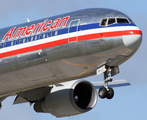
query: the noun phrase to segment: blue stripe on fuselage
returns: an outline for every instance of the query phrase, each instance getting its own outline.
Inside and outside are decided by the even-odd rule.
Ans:
[[[53,31],[50,32],[41,33],[41,34],[27,37],[16,39],[17,40],[8,41],[3,43],[2,42],[0,46],[1,46],[0,48],[8,47],[11,46],[16,45],[28,42],[32,42],[31,41],[31,37],[33,37],[33,39],[32,41],[36,41],[35,40],[35,36],[37,36],[37,38],[36,40],[40,40],[43,39],[43,34],[46,34],[45,37],[46,39],[47,37],[47,35],[49,33],[49,37],[55,36],[55,32],[57,31],[57,35],[67,34],[68,32],[70,33],[75,32],[77,31],[70,31],[68,30],[72,27],[68,28],[66,28]],[[99,23],[92,23],[94,24],[79,25],[78,27],[78,31],[89,30],[89,29],[104,28],[111,27],[126,26],[137,26],[133,24],[114,24],[107,26],[100,26]],[[39,36],[41,35],[41,39],[39,39]],[[13,45],[11,45],[11,42],[13,41]],[[22,40],[25,38],[25,42]],[[29,41],[27,41],[27,38],[29,38]],[[19,40],[21,39],[21,41],[19,44]],[[17,44],[14,43],[17,42]],[[5,47],[4,45],[5,43]]]

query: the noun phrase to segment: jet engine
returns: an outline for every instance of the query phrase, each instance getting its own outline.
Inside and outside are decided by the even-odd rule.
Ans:
[[[54,86],[53,86],[51,90],[45,97],[43,101],[37,102],[34,105],[34,110],[37,112],[50,113],[55,116],[58,117],[72,116],[73,115],[81,114],[90,110],[96,105],[97,99],[97,92],[94,86],[90,82],[82,80],[75,80],[77,81],[72,81],[63,83],[62,85]]]

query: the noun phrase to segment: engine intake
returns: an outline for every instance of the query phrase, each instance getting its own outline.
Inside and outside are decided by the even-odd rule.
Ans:
[[[44,101],[42,102],[36,102],[34,105],[34,110],[37,112],[51,113],[53,115],[57,117],[62,117],[74,115],[80,114],[86,112],[90,110],[96,105],[97,99],[97,93],[95,87],[90,82],[81,80],[75,80],[77,81],[72,81],[64,83],[63,86],[57,87],[54,86],[50,92],[50,93],[47,94]]]

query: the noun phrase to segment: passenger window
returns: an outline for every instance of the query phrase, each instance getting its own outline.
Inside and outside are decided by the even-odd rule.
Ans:
[[[108,25],[116,23],[115,22],[115,18],[109,18],[108,21]]]
[[[31,41],[33,41],[33,35],[31,38]]]
[[[3,46],[4,48],[6,45],[6,43],[4,43]]]
[[[11,46],[13,46],[14,41],[11,41]]]
[[[41,35],[39,35],[39,39],[41,39]]]
[[[45,34],[43,34],[43,38],[45,38]]]
[[[58,33],[58,31],[56,31],[55,34],[56,36]]]
[[[25,37],[23,40],[23,43],[25,43]],[[27,37],[27,39],[28,39],[28,38]]]
[[[124,24],[129,24],[129,21],[125,18],[117,18],[117,23]]]
[[[105,18],[106,19],[102,19],[100,25],[102,26],[106,26],[107,24],[107,19]]]
[[[49,37],[49,33],[47,33],[47,37]]]
[[[0,48],[2,48],[2,44],[0,44]]]
[[[15,42],[15,45],[17,45],[17,39]]]
[[[51,32],[51,36],[53,36],[53,32]]]
[[[21,44],[21,38],[19,41],[19,44]]]
[[[37,40],[37,34],[35,37],[35,40]]]
[[[27,39],[27,42],[29,42],[29,36]]]

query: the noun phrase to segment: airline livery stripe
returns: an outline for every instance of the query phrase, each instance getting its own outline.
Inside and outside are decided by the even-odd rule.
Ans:
[[[80,36],[78,37],[78,41],[88,40],[93,39],[102,38],[109,37],[113,37],[122,36],[122,32],[124,36],[125,35],[141,35],[142,34],[141,31],[137,30],[132,30],[130,33],[130,30],[125,31],[121,32],[123,31],[108,32],[102,33],[97,33],[88,35]]]
[[[134,31],[126,30],[128,31],[123,31],[123,35],[142,35],[142,32],[139,30],[132,30]]]
[[[68,43],[68,39],[61,39],[63,40],[53,41],[55,42],[50,42],[46,43],[33,46],[19,49],[7,52],[0,54],[0,58],[8,57],[11,56],[24,53],[37,50],[46,48],[55,46],[64,44]]]
[[[61,35],[48,38],[36,41],[33,41],[29,43],[26,43],[18,45],[12,46],[13,47],[14,47],[12,51],[12,48],[10,52],[10,48],[12,47],[9,47],[1,49],[2,51],[3,49],[3,53],[1,50],[0,58],[8,57],[11,56],[24,53],[33,51],[46,48],[60,45],[68,43],[68,39],[67,34],[65,35]],[[141,35],[141,34],[140,30],[121,30],[123,31],[118,31],[108,32],[98,33],[88,34],[88,36],[85,32],[85,35],[80,35],[78,37],[78,41],[81,41],[93,39],[97,39],[107,37],[113,37],[122,36],[122,32],[124,36],[125,35]],[[70,37],[70,39],[72,42],[75,37],[75,33],[73,37]],[[31,44],[30,45],[30,46],[27,45]],[[17,47],[20,46],[22,47]],[[80,34],[80,30],[79,33]],[[70,34],[72,34],[71,32]],[[60,39],[61,38],[63,39]],[[18,49],[15,49],[16,48]]]

